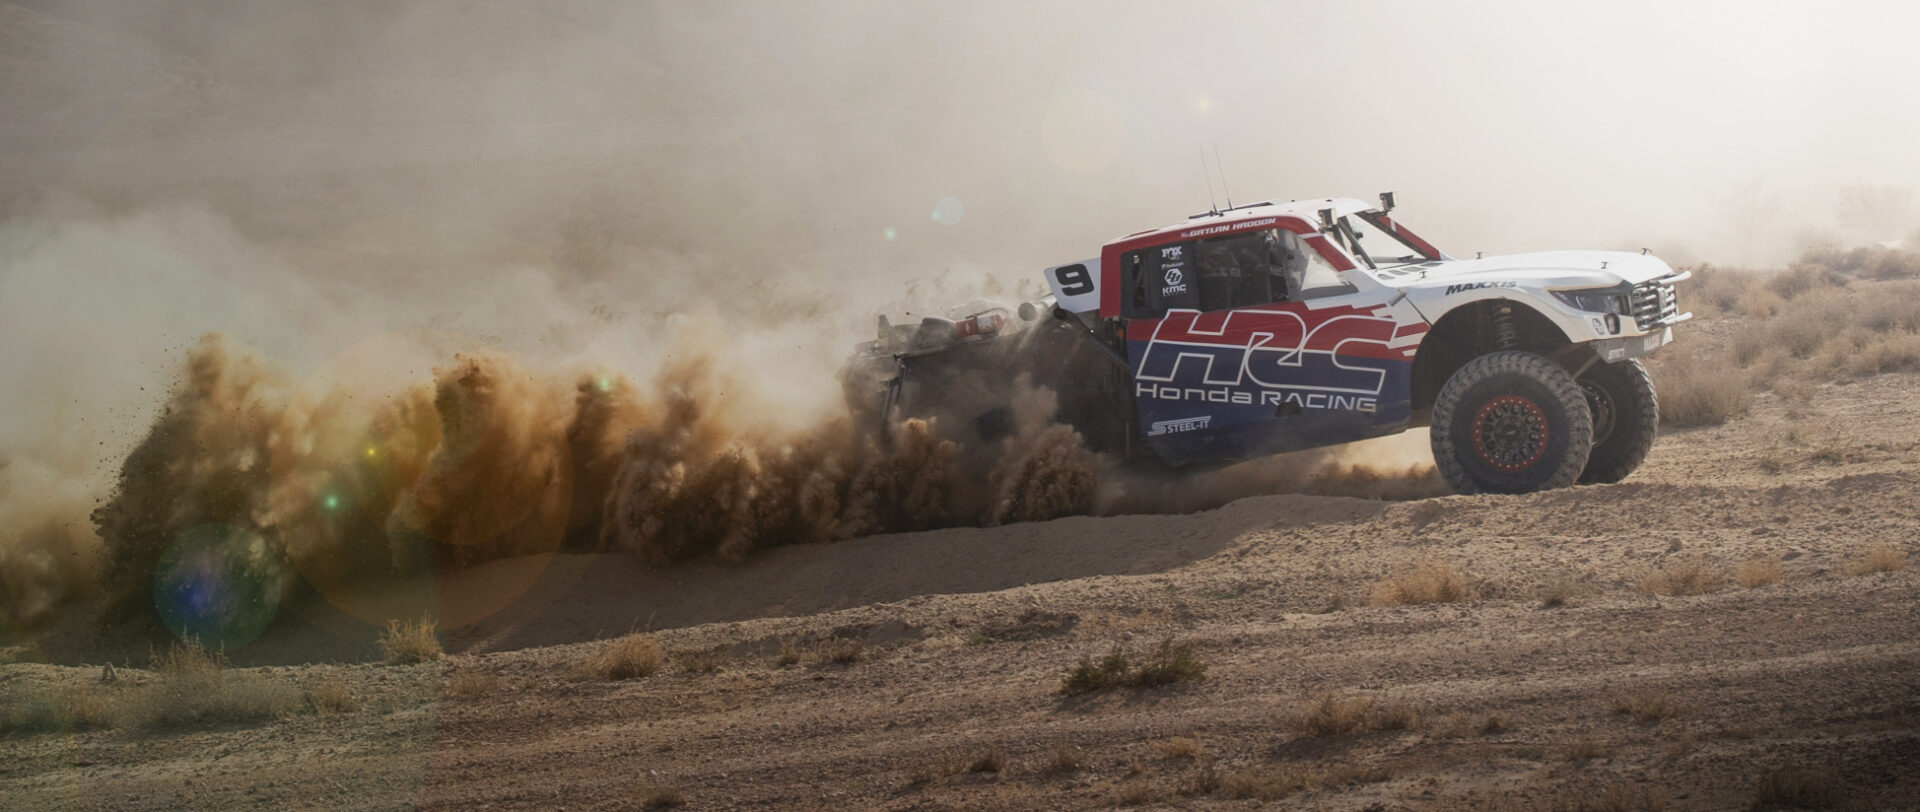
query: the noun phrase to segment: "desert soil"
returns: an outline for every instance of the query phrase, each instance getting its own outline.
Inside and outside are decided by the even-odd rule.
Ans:
[[[1799,403],[1760,394],[1750,414],[1718,427],[1666,432],[1628,482],[1523,496],[1450,496],[1403,502],[1298,495],[1249,498],[1200,515],[1103,517],[888,536],[770,551],[741,566],[701,565],[652,572],[616,555],[499,563],[438,585],[448,597],[541,573],[518,601],[486,622],[447,633],[448,659],[409,667],[372,663],[367,639],[318,611],[236,655],[236,667],[306,686],[345,677],[359,708],[252,725],[149,731],[122,729],[0,737],[0,806],[23,809],[296,808],[626,809],[676,797],[689,809],[1257,808],[1346,809],[1746,809],[1779,770],[1850,809],[1920,809],[1920,571],[1850,574],[1874,547],[1918,553],[1920,376],[1899,374],[1819,387]],[[1066,697],[1061,679],[1080,660],[1120,648],[1139,658],[1167,638],[1193,643],[1205,680]],[[91,684],[111,655],[53,636],[12,650],[0,687]],[[606,639],[643,627],[673,656],[657,675],[615,682],[582,677],[580,666]],[[1476,595],[1456,604],[1372,605],[1381,581],[1430,561],[1464,574]],[[1295,720],[1329,691],[1412,712],[1397,723],[1317,736]],[[1660,597],[1639,589],[1645,575],[1692,562],[1725,579],[1710,594]],[[1732,573],[1755,558],[1781,561],[1779,582],[1743,589]],[[834,637],[864,642],[860,660],[816,663],[817,641]],[[1305,788],[1250,799],[1250,776],[1303,775]],[[131,691],[145,672],[126,669],[104,692]],[[967,770],[988,753],[997,770]],[[803,655],[783,665],[783,644]]]

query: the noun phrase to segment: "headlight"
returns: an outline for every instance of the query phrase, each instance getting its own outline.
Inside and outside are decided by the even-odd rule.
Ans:
[[[1608,313],[1620,315],[1631,315],[1631,307],[1628,296],[1625,292],[1617,288],[1565,291],[1553,291],[1554,296],[1575,309],[1597,313]]]

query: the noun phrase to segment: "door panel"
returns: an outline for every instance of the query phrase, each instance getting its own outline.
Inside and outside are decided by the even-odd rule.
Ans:
[[[1428,327],[1407,301],[1388,307],[1371,300],[1378,294],[1354,294],[1208,312],[1175,308],[1159,318],[1130,320],[1127,333],[1140,425],[1148,443],[1164,460],[1175,465],[1217,465],[1277,452],[1336,444],[1400,431],[1410,419],[1410,374],[1414,350]]]

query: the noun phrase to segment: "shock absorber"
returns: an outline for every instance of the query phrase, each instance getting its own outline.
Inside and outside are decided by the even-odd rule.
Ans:
[[[1517,329],[1514,323],[1510,306],[1505,304],[1495,304],[1492,314],[1492,323],[1496,345],[1499,349],[1506,350],[1515,348],[1518,344],[1518,338]]]

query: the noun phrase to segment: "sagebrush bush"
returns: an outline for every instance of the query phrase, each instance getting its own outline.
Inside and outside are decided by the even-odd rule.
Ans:
[[[1751,589],[1778,583],[1781,578],[1782,572],[1782,561],[1777,558],[1755,559],[1743,563],[1736,572],[1736,580],[1742,588]]]
[[[1369,695],[1349,692],[1331,691],[1319,695],[1303,709],[1284,719],[1285,726],[1299,734],[1307,736],[1331,736],[1360,732],[1402,730],[1412,727],[1418,720],[1418,713],[1411,707],[1402,703],[1383,703]]]
[[[1907,557],[1906,552],[1882,545],[1871,550],[1862,558],[1849,564],[1846,571],[1850,574],[1857,575],[1897,571],[1906,567]]]
[[[1672,427],[1688,427],[1719,424],[1745,414],[1750,406],[1752,397],[1746,372],[1729,364],[1701,362],[1688,355],[1660,359],[1650,370],[1656,382],[1660,424]]]
[[[1479,597],[1464,576],[1445,561],[1428,561],[1389,577],[1375,586],[1373,593],[1373,603],[1377,606],[1388,606],[1462,602],[1475,600]]]
[[[604,644],[585,661],[584,670],[589,676],[603,680],[621,680],[650,676],[658,672],[663,664],[663,657],[659,646],[648,634],[632,633]]]
[[[1163,639],[1149,656],[1136,666],[1118,646],[1098,661],[1086,656],[1064,676],[1061,693],[1071,695],[1090,693],[1123,686],[1140,688],[1155,687],[1205,679],[1208,666],[1196,657],[1192,642],[1177,642],[1170,637]]]
[[[110,698],[85,684],[63,688],[45,687],[36,689],[0,691],[0,733],[39,733],[111,728],[118,724],[118,709]]]
[[[1639,592],[1650,595],[1679,596],[1701,595],[1716,592],[1724,586],[1725,574],[1705,559],[1697,558],[1681,558],[1670,561],[1643,576],[1637,585]]]
[[[386,662],[394,665],[411,664],[435,661],[443,657],[443,650],[436,634],[437,624],[432,618],[424,616],[414,621],[389,620],[387,627],[377,641]]]
[[[303,692],[290,683],[228,670],[224,656],[189,644],[172,646],[168,652],[155,658],[155,680],[139,693],[128,697],[128,712],[142,728],[164,728],[213,724],[265,722],[294,712],[307,706]]]

